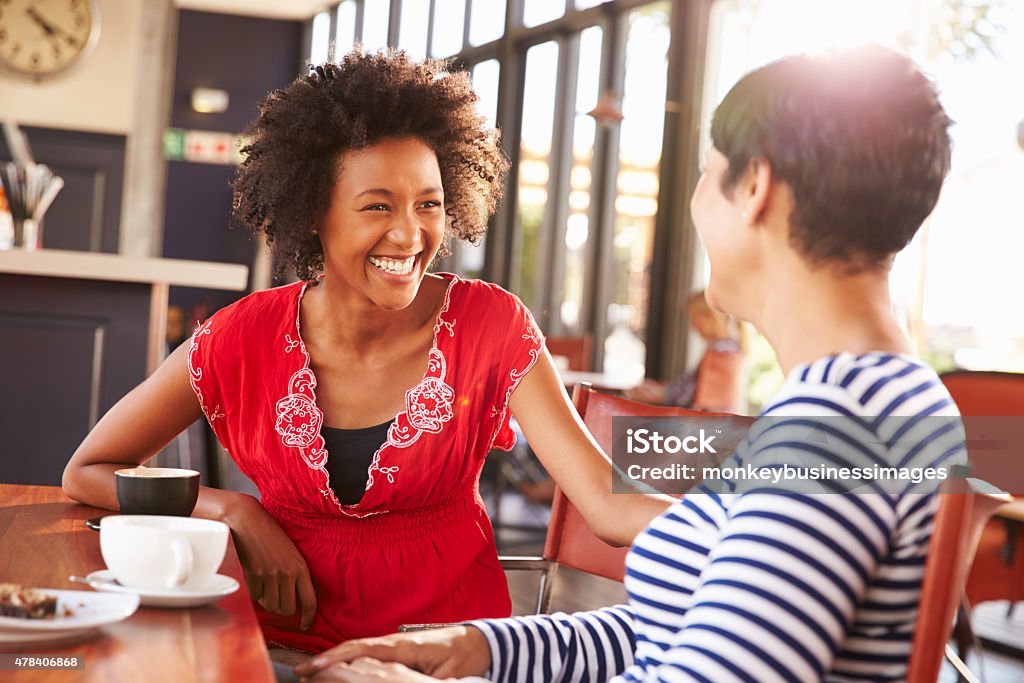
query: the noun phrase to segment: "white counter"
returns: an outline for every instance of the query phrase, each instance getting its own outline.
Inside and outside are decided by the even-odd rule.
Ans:
[[[243,265],[191,260],[156,258],[142,258],[92,252],[46,249],[36,251],[12,250],[0,250],[0,273],[79,279],[160,284],[222,290],[241,291],[247,289],[248,267]]]

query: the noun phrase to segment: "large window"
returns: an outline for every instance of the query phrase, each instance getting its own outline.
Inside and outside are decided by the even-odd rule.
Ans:
[[[661,158],[669,41],[669,2],[658,2],[629,12],[622,108],[616,187],[612,277],[613,281],[612,300],[607,312],[610,330],[609,341],[615,350],[605,359],[605,368],[623,376],[643,378],[646,349],[639,340],[646,337],[651,270],[659,189],[659,166]]]
[[[532,85],[524,94],[518,167],[518,186],[516,196],[517,221],[515,225],[517,261],[514,276],[510,284],[528,306],[538,311],[544,307],[542,283],[548,264],[544,256],[546,252],[542,231],[546,223],[551,174],[558,59],[558,45],[554,42],[546,42],[528,49],[524,81]]]
[[[554,20],[563,15],[565,9],[564,4],[556,0],[524,0],[523,19],[524,26],[530,27],[539,25]]]
[[[469,43],[475,46],[495,41],[503,35],[505,28],[506,0],[472,0],[470,7]]]
[[[500,65],[498,60],[490,59],[478,63],[470,70],[475,89],[480,99],[477,107],[491,126],[496,125],[498,98],[498,86],[500,78]],[[482,278],[486,276],[485,250],[487,237],[486,232],[477,246],[463,241],[453,246],[454,253],[452,261],[448,267],[466,277]]]
[[[388,43],[389,20],[390,4],[389,0],[363,0],[363,8],[361,41],[364,48],[369,51],[374,51],[386,47]]]
[[[564,273],[560,291],[555,292],[559,303],[557,311],[564,333],[573,336],[584,335],[585,329],[582,313],[586,303],[587,285],[592,269],[588,268],[588,244],[591,236],[590,221],[593,207],[592,202],[597,121],[587,113],[595,107],[600,97],[600,71],[593,66],[600,63],[603,34],[601,26],[592,26],[581,32],[579,43],[579,61],[576,78],[576,93],[572,135],[572,165],[569,174],[569,191],[565,201],[567,206],[564,236]]]
[[[446,57],[457,53],[463,49],[466,4],[465,0],[435,0],[433,23],[433,32],[431,48],[431,54],[436,57]]]

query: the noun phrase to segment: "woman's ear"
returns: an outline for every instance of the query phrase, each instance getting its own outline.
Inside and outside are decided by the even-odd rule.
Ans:
[[[749,162],[747,170],[739,185],[739,190],[736,194],[736,199],[741,202],[743,220],[749,225],[754,225],[761,222],[768,205],[768,201],[774,180],[771,167],[767,160],[762,157],[755,157]]]

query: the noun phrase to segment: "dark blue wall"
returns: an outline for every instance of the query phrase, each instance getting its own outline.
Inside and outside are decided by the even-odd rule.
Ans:
[[[181,10],[180,17],[171,126],[186,129],[239,133],[256,117],[258,104],[271,91],[287,84],[302,72],[306,61],[302,51],[303,23]],[[165,257],[215,261],[251,265],[256,246],[248,232],[240,228],[230,229],[231,191],[229,185],[235,169],[231,166],[178,161],[170,161],[168,170],[163,253]],[[189,309],[200,301],[208,301],[214,311],[245,294],[180,288],[171,288],[171,303]],[[190,95],[195,86],[227,90],[230,98],[229,110],[222,114],[200,114],[191,110]]]

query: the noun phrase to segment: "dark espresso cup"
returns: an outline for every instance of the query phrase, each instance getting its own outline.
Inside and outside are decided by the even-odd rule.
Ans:
[[[121,514],[130,515],[147,515],[190,516],[196,504],[199,491],[200,473],[194,470],[156,467],[140,467],[116,470],[116,494]]]

